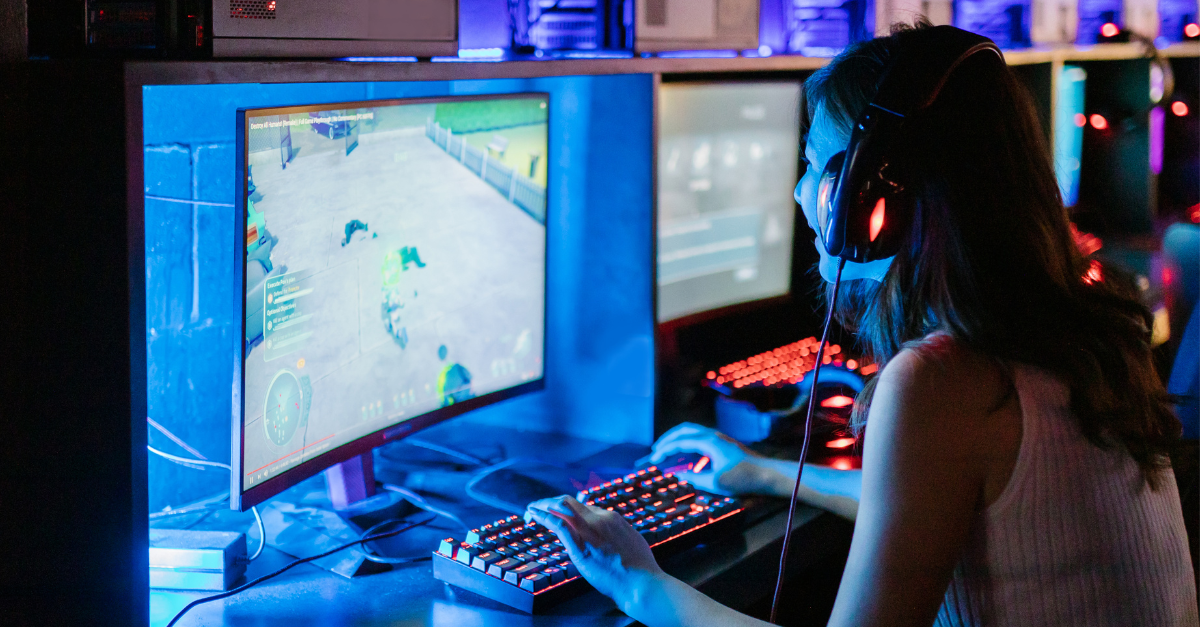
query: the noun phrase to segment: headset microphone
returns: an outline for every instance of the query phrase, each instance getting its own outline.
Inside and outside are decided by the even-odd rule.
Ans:
[[[818,185],[816,213],[820,238],[828,254],[839,261],[812,376],[800,458],[788,514],[769,621],[775,623],[792,530],[794,513],[810,439],[818,379],[839,290],[842,272],[847,261],[863,263],[895,256],[911,229],[914,211],[911,193],[894,173],[891,160],[893,147],[908,118],[931,105],[955,69],[972,55],[991,51],[1003,65],[1003,55],[990,39],[949,26],[939,26],[901,35],[919,40],[903,43],[881,79],[877,93],[855,123],[846,149],[829,158]]]

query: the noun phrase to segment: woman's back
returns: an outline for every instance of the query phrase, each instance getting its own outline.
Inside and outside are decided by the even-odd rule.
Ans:
[[[1067,387],[1043,371],[1019,365],[1013,373],[1022,414],[1023,433],[1018,456],[1006,489],[977,519],[961,560],[956,567],[936,624],[949,626],[970,625],[1199,625],[1197,600],[1175,480],[1168,468],[1154,490],[1147,485],[1136,462],[1118,446],[1106,452],[1086,440],[1070,412]]]

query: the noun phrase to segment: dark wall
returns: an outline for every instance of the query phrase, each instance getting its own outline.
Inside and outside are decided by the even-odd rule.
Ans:
[[[2,529],[4,564],[0,578],[5,624],[144,624],[147,620],[144,383],[131,381],[130,372],[144,370],[143,334],[130,335],[131,325],[142,325],[143,311],[140,287],[129,279],[142,273],[141,256],[128,256],[131,244],[140,251],[142,225],[128,221],[126,206],[124,95],[120,65],[91,63],[53,64],[46,62],[0,67],[0,119],[5,120],[4,140],[0,142],[0,310],[0,424],[5,429],[0,441],[0,503],[4,504]]]

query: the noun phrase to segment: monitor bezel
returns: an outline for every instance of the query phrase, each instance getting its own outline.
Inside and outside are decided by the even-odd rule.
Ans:
[[[236,114],[236,175],[238,180],[234,204],[237,215],[234,242],[239,295],[235,302],[238,325],[233,373],[233,402],[230,509],[245,511],[337,464],[367,453],[378,447],[474,410],[545,388],[547,363],[549,242],[551,219],[551,177],[548,172],[546,184],[546,212],[544,225],[542,326],[543,330],[541,356],[542,372],[539,378],[440,408],[376,430],[300,463],[248,489],[244,488],[243,456],[245,445],[245,330],[246,269],[247,256],[245,242],[246,216],[249,117],[345,109],[488,100],[543,98],[547,104],[547,165],[553,146],[553,133],[549,131],[554,117],[550,92],[525,91],[494,94],[366,100],[271,107],[239,107]]]
[[[801,282],[798,274],[797,253],[803,250],[798,247],[803,240],[801,236],[810,231],[798,204],[794,203],[792,238],[792,256],[788,274],[789,278],[787,291],[781,294],[769,295],[694,311],[663,320],[659,317],[658,250],[658,155],[660,135],[659,120],[660,111],[659,94],[655,93],[654,130],[653,181],[654,193],[652,231],[652,265],[653,311],[655,327],[658,332],[669,332],[717,319],[793,302]],[[794,84],[800,87],[799,97],[803,98],[804,83],[810,72],[805,72],[800,77],[788,72],[785,76],[762,77],[722,77],[715,76],[693,77],[671,80],[664,77],[663,85],[701,86],[706,85],[763,85]],[[803,176],[805,169],[801,160],[797,159],[796,181]],[[802,112],[798,99],[796,124],[799,131]],[[803,137],[799,137],[799,143],[803,143]]]

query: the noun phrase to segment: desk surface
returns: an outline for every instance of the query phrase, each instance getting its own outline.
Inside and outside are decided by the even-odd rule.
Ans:
[[[237,595],[193,608],[177,625],[324,625],[328,626],[415,625],[454,627],[504,625],[586,625],[620,627],[634,623],[609,600],[593,590],[552,608],[548,614],[532,616],[433,579],[431,562],[420,561],[383,572],[348,579],[306,563]],[[661,562],[666,571],[724,603],[735,606],[759,600],[771,591],[786,517],[786,503],[760,500],[753,506],[741,532],[679,554]],[[838,544],[827,539],[847,535],[848,524],[816,509],[803,506],[797,510],[796,525],[802,530],[794,535],[790,570],[797,571],[835,551]],[[578,460],[605,447],[596,443],[580,442],[572,438],[539,434],[526,443],[529,452],[508,444],[506,453],[552,456],[570,449]],[[439,537],[462,534],[446,527],[414,530],[401,536],[386,547],[388,554],[405,555],[429,554]],[[165,625],[185,604],[209,594],[151,590],[151,625]],[[269,546],[247,569],[247,580],[272,572],[294,558]],[[499,518],[500,511],[464,502],[460,514],[468,524],[480,524]],[[247,515],[233,515],[245,525]],[[249,543],[253,548],[258,532]]]

